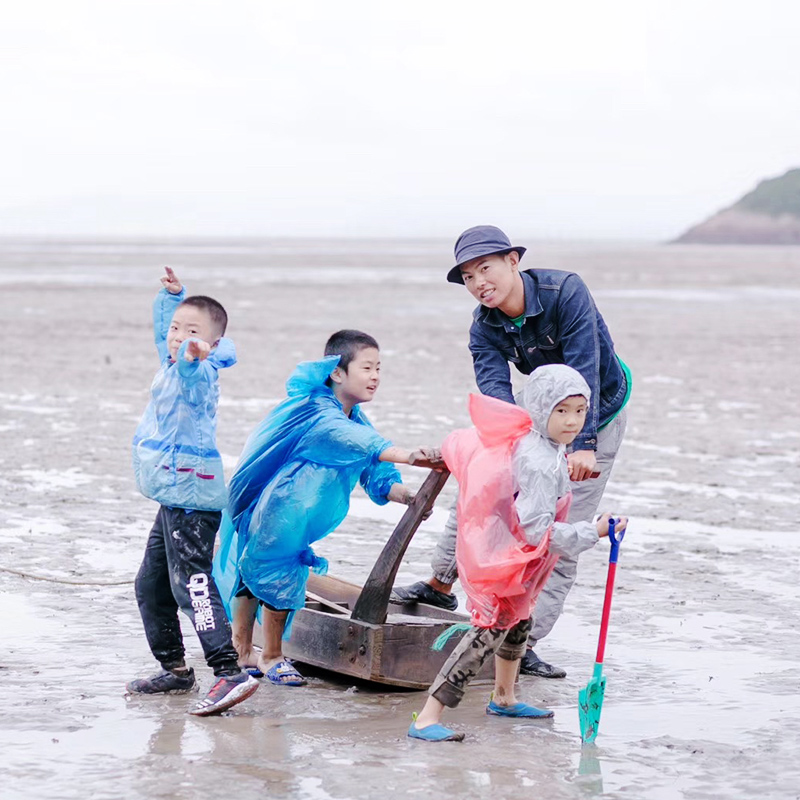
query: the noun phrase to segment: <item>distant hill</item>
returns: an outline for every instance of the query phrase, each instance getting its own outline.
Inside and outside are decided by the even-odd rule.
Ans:
[[[780,177],[761,181],[754,190],[745,195],[731,207],[722,210],[703,222],[692,227],[674,241],[679,243],[738,244],[800,244],[800,168],[793,168]]]

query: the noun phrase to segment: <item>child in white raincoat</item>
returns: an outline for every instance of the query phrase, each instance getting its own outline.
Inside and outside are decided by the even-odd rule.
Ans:
[[[476,676],[489,656],[495,655],[495,689],[486,710],[488,714],[516,718],[551,718],[552,712],[517,701],[514,684],[531,624],[530,617],[538,594],[560,555],[573,556],[595,545],[599,538],[608,535],[608,513],[595,522],[566,523],[570,499],[570,482],[565,449],[582,430],[591,391],[579,372],[563,364],[541,366],[528,379],[522,394],[522,409],[486,396],[471,395],[470,410],[476,428],[452,433],[441,448],[447,465],[459,481],[457,558],[459,574],[468,597],[472,625],[433,681],[425,707],[409,728],[409,737],[429,741],[461,741],[465,736],[439,724],[444,708],[458,705],[470,680]],[[616,528],[623,531],[628,521],[622,516]]]

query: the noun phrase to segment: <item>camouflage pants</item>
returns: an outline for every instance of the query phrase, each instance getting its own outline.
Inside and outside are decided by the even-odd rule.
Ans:
[[[525,652],[527,638],[531,627],[531,619],[524,619],[509,629],[480,628],[474,627],[466,633],[444,664],[429,690],[429,694],[447,707],[456,707],[462,699],[468,684],[480,671],[487,659],[494,655],[508,661],[520,660]]]

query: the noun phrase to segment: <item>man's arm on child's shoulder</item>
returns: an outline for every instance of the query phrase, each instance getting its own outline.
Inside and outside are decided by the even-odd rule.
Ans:
[[[172,318],[178,305],[185,299],[186,290],[171,268],[165,267],[165,275],[161,277],[162,289],[156,296],[153,307],[153,322],[155,343],[160,357],[162,361],[167,358],[168,352],[166,341]]]

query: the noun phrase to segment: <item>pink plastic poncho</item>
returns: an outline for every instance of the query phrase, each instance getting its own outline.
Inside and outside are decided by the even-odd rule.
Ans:
[[[458,531],[456,554],[459,578],[468,597],[467,607],[473,625],[484,628],[508,629],[531,615],[537,597],[559,557],[549,552],[550,530],[535,547],[527,543],[515,506],[515,483],[512,468],[512,453],[517,442],[531,431],[533,423],[528,413],[519,407],[487,396],[472,394],[469,399],[469,411],[475,428],[453,431],[441,445],[445,463],[460,485],[457,507]],[[556,515],[558,521],[565,520],[572,495],[559,499]]]

